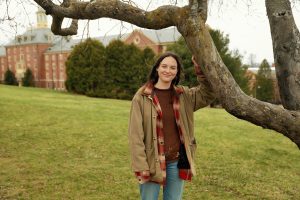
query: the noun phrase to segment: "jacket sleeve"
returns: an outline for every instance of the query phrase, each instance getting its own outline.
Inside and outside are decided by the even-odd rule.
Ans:
[[[130,115],[129,122],[129,126],[128,130],[129,134],[129,145],[131,157],[132,171],[137,172],[149,171],[149,166],[147,162],[145,150],[144,138],[143,123],[143,108],[142,104],[143,96],[136,94],[133,99],[132,101]]]
[[[190,98],[192,103],[193,109],[195,111],[199,109],[207,106],[215,99],[215,95],[209,83],[205,77],[203,76],[197,76],[197,77],[199,84],[198,86],[194,87],[188,89],[187,93]]]

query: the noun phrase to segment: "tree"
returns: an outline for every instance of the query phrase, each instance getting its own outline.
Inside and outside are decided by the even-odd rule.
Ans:
[[[273,82],[271,78],[271,68],[266,59],[264,59],[260,65],[259,68],[256,80],[255,88],[256,90],[256,98],[263,101],[271,102],[273,98]]]
[[[4,84],[9,85],[18,85],[18,83],[14,73],[9,69],[5,72],[4,79]]]
[[[151,58],[154,54],[152,50],[148,49],[142,51],[132,44],[128,45],[119,40],[113,40],[106,48],[106,54],[107,60],[105,73],[107,89],[107,97],[114,98],[127,99],[131,99],[134,94],[139,87],[146,81],[148,72],[149,70],[147,64]]]
[[[22,85],[26,87],[34,86],[32,71],[28,68],[27,69],[25,73],[23,78],[22,79]]]
[[[247,69],[242,63],[242,57],[238,51],[232,52],[229,49],[229,43],[230,41],[228,35],[225,35],[218,30],[209,29],[210,33],[218,51],[223,61],[226,65],[236,81],[241,88],[244,92],[249,93],[248,82],[248,78],[244,75]],[[192,86],[196,85],[197,83],[196,77],[194,71],[193,65],[191,61],[191,57],[192,55],[185,42],[181,36],[177,42],[168,46],[168,50],[176,52],[182,59],[183,64],[184,68],[184,80],[181,84]]]
[[[184,38],[190,51],[194,55],[196,60],[209,81],[216,95],[221,102],[226,111],[237,117],[266,128],[272,129],[281,133],[290,139],[300,148],[300,89],[299,78],[300,70],[299,31],[294,22],[289,0],[266,0],[266,6],[270,24],[273,43],[276,73],[279,84],[280,92],[284,108],[268,103],[260,101],[245,94],[238,85],[222,60],[213,42],[205,23],[207,18],[208,4],[208,0],[189,0],[188,5],[181,7],[169,5],[165,5],[150,11],[143,10],[137,7],[132,4],[117,0],[113,1],[101,0],[88,2],[73,0],[66,0],[60,5],[55,4],[50,0],[33,0],[47,11],[45,12],[53,17],[52,24],[52,29],[53,33],[61,35],[71,35],[76,34],[78,28],[77,23],[79,19],[94,19],[106,17],[117,19],[131,23],[143,28],[154,29],[160,29],[172,26],[176,26],[178,30]],[[61,27],[64,18],[72,18],[73,20],[70,27],[64,28]]]
[[[105,68],[104,67],[106,59],[105,56],[105,47],[99,41],[95,40],[89,38],[83,42],[75,46],[69,57],[66,63],[66,71],[67,75],[66,86],[67,90],[77,93],[81,94],[85,94],[91,96],[97,96],[100,90],[105,87],[104,80],[104,72]]]
[[[147,47],[144,49],[143,50],[143,65],[145,66],[144,71],[145,69],[145,74],[149,72],[152,67],[153,64],[155,60],[155,54],[151,48]],[[145,77],[145,82],[147,78],[148,77]]]

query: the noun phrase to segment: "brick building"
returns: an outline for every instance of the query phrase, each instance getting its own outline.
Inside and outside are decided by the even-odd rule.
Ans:
[[[258,67],[254,67],[252,68],[248,68],[246,75],[249,79],[248,86],[250,90],[251,94],[251,96],[256,98],[256,82],[257,76],[256,78],[259,69]],[[281,103],[280,96],[277,79],[276,76],[275,68],[274,63],[271,67],[271,77],[273,84],[273,97],[272,102],[277,103]]]
[[[35,27],[28,28],[26,32],[21,35],[16,36],[14,39],[4,46],[0,47],[0,82],[3,82],[5,72],[9,69],[13,71],[20,84],[21,80],[27,68],[33,72],[35,87],[50,88],[61,90],[65,89],[66,72],[65,63],[74,46],[82,41],[79,39],[75,40],[71,37],[59,36],[54,35],[48,27],[47,18],[43,9],[40,7],[36,13],[37,21],[37,26]],[[131,33],[120,35],[112,35],[93,38],[97,39],[106,46],[111,41],[118,38],[128,45],[132,43],[142,49],[146,47],[149,47],[157,54],[165,52],[167,45],[177,41],[180,36],[179,32],[174,28],[170,28],[156,31],[154,30],[135,30]]]

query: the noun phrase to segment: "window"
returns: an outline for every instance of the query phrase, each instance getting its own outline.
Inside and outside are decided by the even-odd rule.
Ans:
[[[23,61],[24,59],[24,54],[20,54],[20,60]]]
[[[18,43],[21,43],[22,40],[21,36],[18,36],[17,39]]]
[[[62,73],[60,73],[60,80],[62,80],[63,82],[64,78],[64,74]]]
[[[55,61],[55,55],[53,53],[52,57],[52,61]]]
[[[46,55],[45,58],[46,61],[50,60],[49,59],[49,55]]]
[[[134,44],[139,44],[140,42],[140,37],[138,36],[136,36],[134,40]]]

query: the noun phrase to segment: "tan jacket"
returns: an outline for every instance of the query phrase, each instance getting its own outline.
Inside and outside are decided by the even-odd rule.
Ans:
[[[150,180],[156,182],[161,182],[163,178],[158,157],[156,126],[156,121],[157,113],[152,101],[151,95],[145,93],[145,87],[141,87],[133,98],[131,108],[129,123],[129,143],[131,155],[132,171],[137,172],[150,171]],[[180,111],[180,124],[184,138],[184,140],[187,156],[191,167],[191,171],[194,176],[196,173],[194,163],[194,158],[196,147],[196,141],[194,135],[194,119],[193,112],[210,104],[215,97],[208,83],[205,79],[198,79],[199,83],[197,87],[190,88],[179,86],[184,91],[179,95]]]

